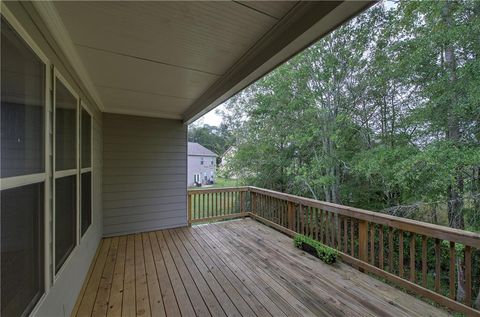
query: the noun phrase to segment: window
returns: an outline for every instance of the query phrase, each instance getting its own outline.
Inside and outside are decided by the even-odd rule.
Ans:
[[[214,163],[214,159],[211,160],[211,164],[213,167]]]
[[[1,105],[0,111],[1,121],[1,167],[0,171],[2,180],[1,201],[1,265],[0,288],[1,316],[13,316],[28,315],[44,292],[44,206],[45,174],[45,145],[46,65],[21,38],[2,15],[1,22]]]
[[[87,168],[91,167],[91,134],[92,126],[91,117],[89,113],[84,109],[82,109],[81,120],[81,156],[82,168]]]
[[[55,268],[55,272],[57,273],[75,246],[76,244],[76,175],[63,177],[56,180],[55,189]]]
[[[76,245],[77,239],[77,176],[78,172],[77,167],[77,99],[57,76],[55,82],[55,149],[55,185],[54,232],[54,239],[55,245],[54,257],[55,273],[57,273]]]
[[[202,156],[201,159],[200,164],[203,165],[204,165],[204,159]]]
[[[92,141],[92,122],[90,114],[84,109],[82,109],[81,114],[81,134],[80,132],[81,138],[81,179],[81,235],[83,236],[91,224],[92,218],[92,170],[91,165]]]
[[[76,148],[77,144],[76,140],[77,136],[76,122],[77,100],[61,81],[57,77],[56,82],[55,111],[55,171],[76,169]]]

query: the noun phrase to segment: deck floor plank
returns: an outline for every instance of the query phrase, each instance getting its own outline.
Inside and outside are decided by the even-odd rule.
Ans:
[[[129,235],[127,238],[126,254],[125,265],[125,276],[123,293],[122,310],[122,316],[125,317],[136,316],[136,305],[135,272],[135,240],[133,235]]]
[[[446,312],[390,286],[341,262],[334,265],[328,265],[294,247],[290,238],[251,219],[238,220],[108,238],[102,240],[76,303],[72,316],[294,316],[449,316]]]
[[[186,289],[183,283],[180,275],[164,239],[161,231],[155,232],[156,236],[165,264],[175,295],[180,311],[182,316],[194,316],[195,314],[194,309],[190,300]]]
[[[226,278],[238,292],[255,313],[256,315],[263,316],[267,316],[271,315],[261,303],[257,299],[253,293],[242,282],[222,261],[217,258],[215,254],[211,253],[209,249],[205,249],[195,240],[187,240],[182,231],[180,230],[175,230],[178,241],[186,245],[191,245],[201,256],[205,263],[210,262],[212,266],[216,266],[223,274]]]
[[[186,243],[185,246],[192,256],[197,256],[200,262],[201,260],[206,267],[207,267],[214,277],[218,283],[237,308],[242,316],[257,316],[250,307],[245,300],[240,294],[240,289],[235,288],[232,283],[232,280],[227,278],[223,273],[211,260],[208,256],[206,257],[204,256],[203,249],[193,245],[189,243]]]
[[[209,311],[202,297],[198,288],[188,270],[169,232],[167,230],[163,232],[163,237],[172,257],[173,260],[182,279],[184,285],[196,314],[198,316],[210,316]]]
[[[313,282],[301,287],[301,291],[310,298],[318,297],[318,300],[327,311],[334,315],[339,311],[344,314],[367,315],[373,311],[377,314],[385,316],[392,316],[389,312],[389,307],[382,307],[382,302],[376,303],[377,305],[370,303],[376,299],[370,297],[364,301],[358,300],[347,288],[338,287],[342,280],[338,278],[333,281],[326,281],[327,277],[320,277],[311,273],[310,269],[305,269],[302,262],[297,260],[301,259],[305,262],[305,256],[293,255],[271,247],[260,235],[254,235],[246,229],[235,226],[224,226],[224,230],[231,229],[227,231],[230,235],[235,234],[250,236],[257,236],[256,240],[248,239],[242,240],[246,246],[254,249],[257,253],[261,252],[259,259],[271,262],[271,269],[275,268],[274,275],[281,271],[285,275],[289,275],[292,281],[299,283],[306,278]],[[288,250],[291,245],[286,249]]]
[[[109,300],[107,315],[109,317],[121,316],[122,303],[123,299],[123,289],[124,283],[126,246],[127,238],[126,236],[121,236],[119,239],[117,255],[115,265],[113,278],[111,290]]]
[[[147,282],[149,297],[151,312],[152,316],[166,316],[165,310],[159,283],[158,280],[150,242],[150,240],[147,233],[143,233],[142,236],[143,248],[145,260],[145,265]]]
[[[159,247],[158,241],[154,232],[149,232],[148,234],[152,249],[153,256],[157,273],[157,277],[161,291],[161,295],[163,299],[165,310],[167,316],[181,316],[181,315],[170,279],[168,272],[166,268],[164,260]]]
[[[355,295],[343,284],[341,278],[337,275],[334,280],[329,280],[328,276],[320,276],[316,274],[312,274],[311,269],[304,265],[306,255],[289,254],[285,252],[275,249],[276,245],[272,246],[268,244],[266,239],[261,239],[261,235],[256,235],[258,238],[254,241],[246,240],[250,247],[255,248],[258,253],[261,249],[265,255],[263,260],[268,259],[276,269],[290,276],[297,283],[306,278],[313,282],[303,287],[303,291],[313,296],[319,297],[321,302],[332,311],[339,310],[348,315],[368,315],[373,312],[383,316],[398,316],[390,314],[390,307],[384,305],[384,302],[376,302],[374,297],[363,298]],[[238,232],[243,235],[243,228],[231,227],[232,231]],[[290,242],[287,249],[292,246]]]
[[[200,272],[188,253],[182,244],[175,238],[173,239],[176,244],[182,258],[197,286],[212,316],[226,316],[226,315],[218,301],[206,282],[203,278]]]
[[[100,283],[103,270],[105,266],[111,242],[111,239],[108,238],[103,240],[101,245],[99,254],[94,267],[89,278],[87,278],[87,285],[77,312],[77,316],[82,317],[87,316],[91,316]]]
[[[243,266],[231,256],[222,252],[216,252],[216,248],[209,245],[204,239],[203,235],[192,235],[191,230],[178,229],[181,234],[188,239],[197,241],[212,258],[218,258],[218,260],[223,262],[244,284],[252,293],[258,301],[262,303],[272,316],[295,316],[295,312],[292,307],[287,304],[277,293],[271,291],[271,286],[264,284],[256,278],[256,274],[247,267]],[[288,305],[288,309],[284,307]]]
[[[106,316],[107,312],[114,271],[117,254],[119,238],[115,236],[112,240],[108,253],[107,258],[104,269],[102,274],[93,309],[92,316],[97,317]]]
[[[247,229],[247,237],[251,234],[260,238],[266,243],[275,248],[283,253],[293,255],[293,260],[296,266],[305,270],[304,274],[314,273],[310,278],[326,282],[333,287],[340,286],[342,291],[347,294],[352,302],[359,301],[371,305],[377,306],[370,309],[377,310],[383,306],[385,316],[390,313],[392,305],[397,306],[395,313],[397,315],[412,316],[425,316],[424,312],[430,308],[430,305],[422,301],[411,301],[411,296],[398,296],[404,293],[392,292],[392,287],[380,281],[365,274],[358,274],[358,271],[348,265],[328,266],[318,265],[318,260],[302,251],[295,248],[291,248],[292,243],[291,239],[283,235],[278,235],[275,241],[270,240],[271,235],[270,228],[263,226],[257,226],[255,222],[248,226],[236,227],[235,231],[240,232]],[[363,287],[349,287],[352,282]],[[398,301],[404,302],[402,305],[398,305]],[[364,292],[365,287],[370,292]]]

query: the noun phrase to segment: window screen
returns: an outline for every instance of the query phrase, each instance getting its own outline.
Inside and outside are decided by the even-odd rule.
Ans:
[[[45,98],[45,66],[42,62],[2,17],[1,24],[1,137],[1,165],[0,172],[2,178],[44,172],[44,120]]]
[[[82,237],[90,225],[92,220],[91,214],[92,210],[92,204],[91,197],[92,193],[91,186],[91,178],[92,172],[86,172],[81,175],[81,223]]]
[[[43,232],[44,196],[44,183],[38,183],[25,186],[4,190],[0,192],[1,209],[1,316],[19,316],[30,311],[43,293],[44,266],[43,253],[44,236]]]
[[[64,262],[75,246],[76,242],[76,175],[64,177],[55,180],[55,271],[58,272]]]
[[[91,167],[91,125],[92,123],[90,114],[84,109],[82,109],[81,120],[81,131],[82,129],[81,136],[81,163],[82,161],[81,167],[84,168]]]
[[[59,79],[56,79],[56,88],[55,123],[55,167],[56,171],[74,169],[76,168],[76,140],[76,121],[77,100],[63,84]]]

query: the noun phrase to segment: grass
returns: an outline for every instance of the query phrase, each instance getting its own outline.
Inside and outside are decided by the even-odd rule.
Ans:
[[[219,188],[232,187],[241,186],[240,181],[236,179],[232,179],[217,177],[214,184],[212,185],[205,186],[205,185],[201,187],[189,187],[189,189],[196,189],[215,188]]]
[[[240,186],[239,180],[235,179],[231,179],[223,178],[218,177],[212,187],[215,188],[233,187]]]

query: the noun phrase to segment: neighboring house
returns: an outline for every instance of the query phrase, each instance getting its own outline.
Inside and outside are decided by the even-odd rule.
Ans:
[[[216,159],[217,155],[213,152],[201,145],[197,143],[192,142],[188,142],[188,173],[187,186],[195,186],[195,184],[211,184],[215,181],[216,163]]]

